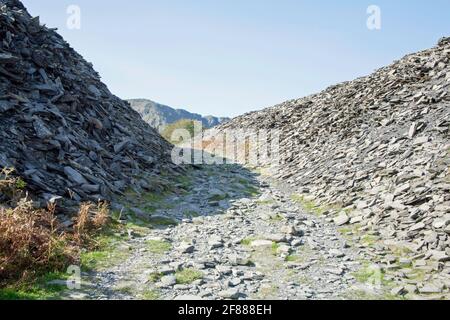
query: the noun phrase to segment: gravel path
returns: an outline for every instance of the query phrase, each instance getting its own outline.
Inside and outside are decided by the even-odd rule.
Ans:
[[[307,213],[294,201],[288,188],[266,176],[255,174],[245,169],[233,166],[203,168],[191,171],[189,192],[180,196],[171,196],[160,202],[153,216],[160,217],[165,216],[179,219],[182,223],[172,226],[161,226],[150,230],[142,237],[131,237],[124,245],[131,253],[126,260],[98,272],[85,274],[85,279],[90,285],[84,287],[80,297],[94,299],[309,299],[338,299],[351,297],[357,285],[353,275],[360,267],[357,251],[346,243],[332,223],[325,222],[322,218]]]

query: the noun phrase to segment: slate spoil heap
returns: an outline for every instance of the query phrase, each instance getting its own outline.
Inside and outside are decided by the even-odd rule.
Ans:
[[[14,167],[27,183],[29,188],[44,205],[51,197],[62,196],[68,204],[86,200],[109,199],[130,187],[137,190],[158,188],[149,181],[163,168],[168,172],[178,171],[170,162],[171,145],[161,138],[158,133],[143,121],[137,112],[133,111],[128,104],[111,94],[91,65],[78,54],[53,30],[41,25],[39,19],[31,17],[19,0],[0,0],[0,167]]]
[[[281,144],[281,164],[276,170],[276,176],[296,187],[305,200],[313,202],[326,209],[324,213],[339,226],[345,226],[355,234],[366,231],[375,238],[380,237],[383,241],[368,249],[374,253],[386,254],[386,248],[404,250],[415,261],[433,261],[433,268],[441,270],[449,283],[450,263],[450,145],[449,137],[450,111],[450,38],[443,38],[435,48],[407,56],[391,65],[381,69],[369,76],[331,87],[320,93],[296,100],[289,101],[265,110],[244,115],[222,125],[219,129],[255,128],[276,129],[282,131]],[[382,260],[388,264],[396,260],[385,256]]]

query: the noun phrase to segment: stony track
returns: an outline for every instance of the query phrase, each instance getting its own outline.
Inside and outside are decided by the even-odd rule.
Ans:
[[[153,213],[153,217],[168,217],[181,220],[178,225],[161,226],[149,229],[138,237],[130,230],[131,237],[119,246],[131,253],[124,259],[95,272],[84,273],[82,291],[69,293],[69,298],[100,299],[310,299],[333,299],[360,298],[362,291],[374,297],[381,297],[382,291],[373,291],[369,286],[358,284],[353,274],[361,268],[358,250],[347,244],[332,222],[326,222],[323,218],[307,213],[295,200],[289,188],[264,175],[254,173],[239,167],[219,166],[190,171],[190,191],[182,195],[170,196],[158,203],[158,209]]]

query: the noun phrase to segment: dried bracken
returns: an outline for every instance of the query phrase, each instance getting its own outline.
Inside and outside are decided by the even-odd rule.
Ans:
[[[16,281],[26,279],[32,279],[40,274],[47,272],[62,271],[70,264],[78,262],[80,249],[84,247],[90,247],[94,245],[93,236],[108,224],[109,218],[109,211],[107,203],[100,203],[96,206],[88,203],[81,205],[76,221],[74,230],[68,230],[62,227],[55,214],[56,204],[49,204],[47,209],[36,209],[34,203],[26,197],[14,203],[14,207],[0,208],[0,286]],[[0,195],[6,190],[15,196],[23,190],[17,190],[17,178],[11,178],[12,170],[2,170],[5,179],[0,180]]]

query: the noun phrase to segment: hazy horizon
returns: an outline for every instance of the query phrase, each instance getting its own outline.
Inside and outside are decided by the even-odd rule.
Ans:
[[[166,105],[204,115],[231,117],[318,92],[331,85],[366,75],[408,54],[434,46],[441,37],[450,35],[450,21],[447,16],[450,9],[450,1],[438,0],[431,6],[424,2],[400,0],[394,3],[386,0],[330,3],[326,1],[263,1],[249,0],[245,2],[235,0],[210,2],[204,0],[189,2],[178,0],[162,1],[136,0],[126,7],[119,1],[78,1],[23,0],[32,15],[40,15],[42,23],[59,29],[59,33],[92,64],[112,92],[123,99],[147,99]],[[366,23],[369,16],[367,8],[375,3],[381,10],[381,30],[369,30]],[[68,29],[68,5],[77,5],[81,10],[81,29]]]

